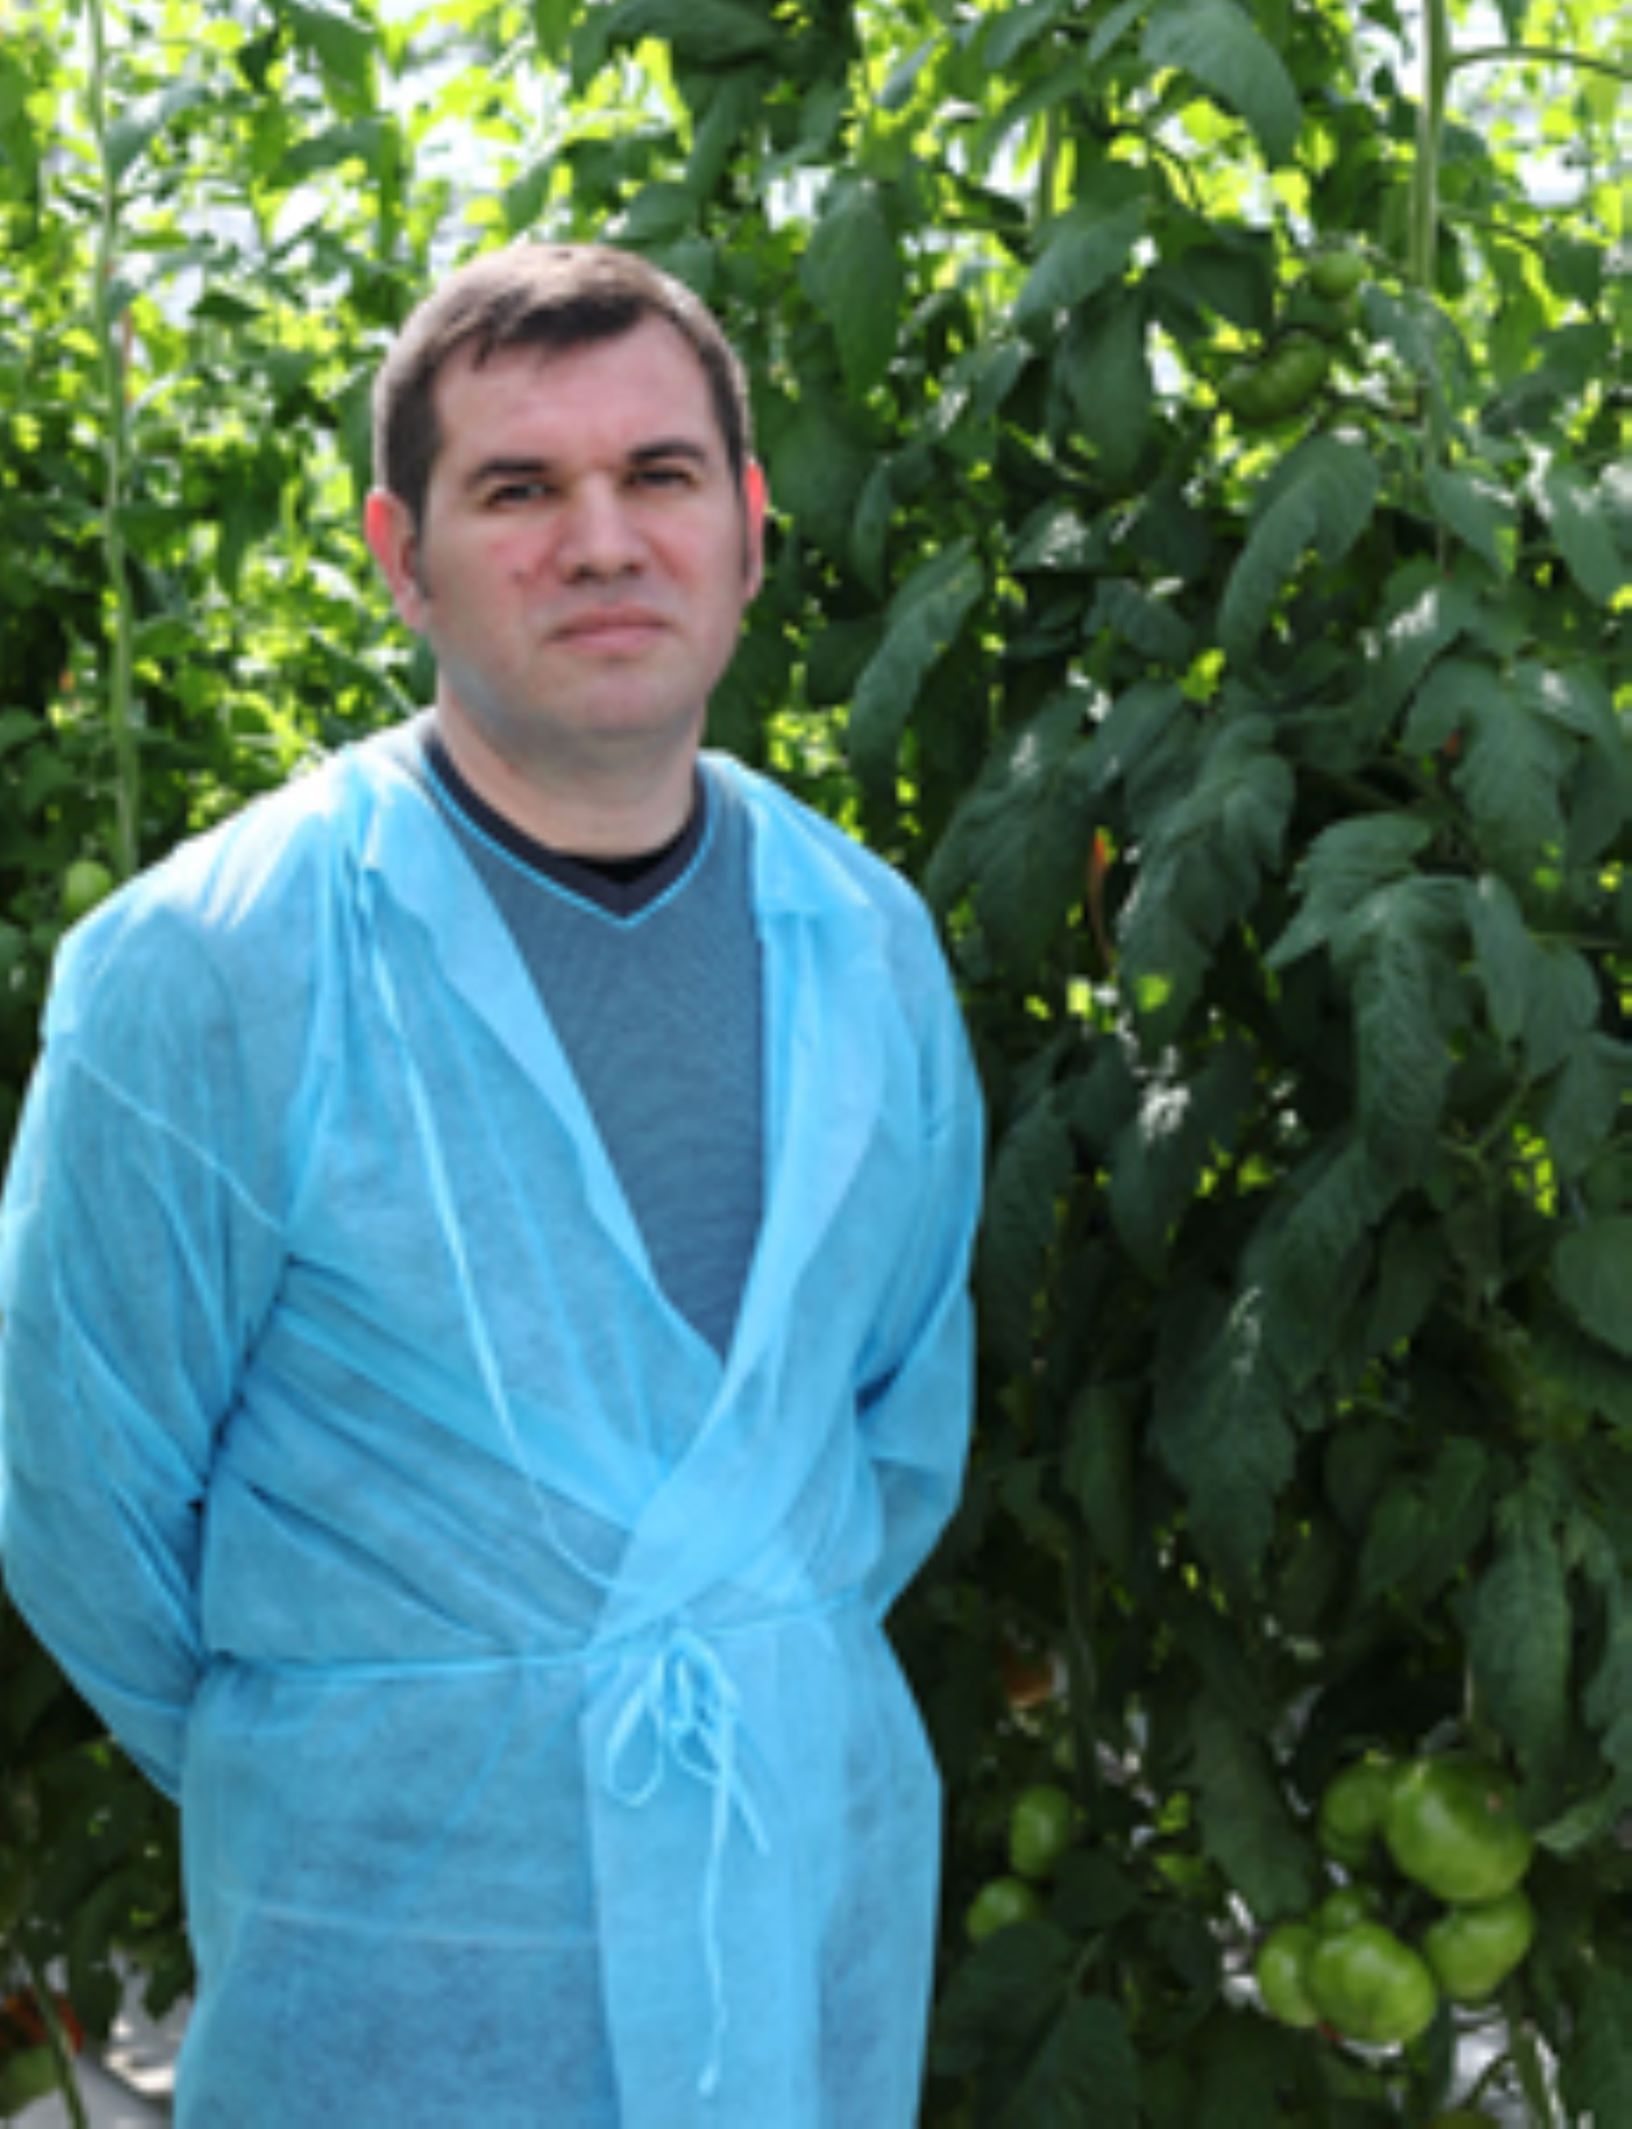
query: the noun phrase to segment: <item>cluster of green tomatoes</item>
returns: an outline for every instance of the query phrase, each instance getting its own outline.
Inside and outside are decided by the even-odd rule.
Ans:
[[[987,1881],[978,1891],[965,1913],[966,1934],[977,1943],[1009,1924],[1041,1915],[1044,1904],[1038,1887],[1051,1878],[1079,1836],[1082,1818],[1075,1800],[1058,1784],[1036,1783],[1022,1791],[1014,1801],[1008,1819],[1007,1842],[1010,1871]]]
[[[1274,1926],[1258,1948],[1254,1970],[1262,2001],[1271,2015],[1292,2026],[1321,2026],[1351,2041],[1384,2048],[1408,2044],[1427,2030],[1443,1999],[1465,2007],[1486,2003],[1525,1959],[1535,1935],[1535,1914],[1523,1884],[1533,1856],[1533,1839],[1515,1813],[1510,1789],[1499,1772],[1472,1756],[1446,1755],[1397,1762],[1372,1754],[1339,1770],[1323,1792],[1316,1820],[1322,1848],[1351,1875],[1307,1916]],[[1406,1886],[1427,1893],[1439,1906],[1411,1935],[1390,1924],[1383,1892],[1369,1874],[1384,1853]],[[1410,1897],[1393,1903],[1398,1910],[1421,1904]]]
[[[1303,285],[1314,304],[1307,314],[1290,321],[1264,350],[1233,365],[1219,385],[1219,398],[1242,427],[1265,427],[1300,414],[1325,384],[1334,360],[1333,333],[1366,275],[1366,262],[1358,251],[1341,248],[1319,252],[1306,268]]]

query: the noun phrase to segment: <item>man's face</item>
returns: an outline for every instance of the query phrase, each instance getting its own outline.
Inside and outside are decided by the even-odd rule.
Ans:
[[[518,771],[549,775],[696,746],[710,692],[732,656],[744,607],[760,583],[764,490],[757,466],[740,486],[733,480],[706,379],[693,349],[666,320],[649,316],[623,335],[562,350],[506,349],[479,366],[458,353],[437,382],[441,443],[417,533],[401,500],[377,493],[370,501],[367,531],[405,622],[424,636],[438,661],[438,714],[467,728]]]

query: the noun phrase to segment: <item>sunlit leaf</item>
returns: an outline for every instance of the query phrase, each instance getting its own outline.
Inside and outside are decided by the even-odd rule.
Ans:
[[[1620,550],[1603,504],[1579,469],[1557,457],[1545,468],[1535,491],[1572,576],[1587,597],[1606,605],[1632,586],[1632,558]]]
[[[1255,520],[1245,550],[1230,576],[1219,611],[1219,640],[1232,659],[1249,658],[1285,587],[1301,563],[1313,553],[1329,566],[1341,561],[1365,529],[1375,506],[1380,478],[1371,454],[1356,444],[1321,435],[1304,442],[1268,481],[1255,509]]]
[[[879,381],[895,351],[903,270],[876,188],[867,183],[841,184],[812,232],[802,265],[802,280],[836,336],[848,386],[859,399]]]
[[[1151,19],[1143,48],[1147,63],[1158,68],[1171,67],[1192,75],[1208,91],[1243,117],[1255,132],[1270,163],[1285,162],[1292,153],[1302,116],[1297,90],[1278,51],[1259,32],[1249,14],[1233,0],[1170,0]]]

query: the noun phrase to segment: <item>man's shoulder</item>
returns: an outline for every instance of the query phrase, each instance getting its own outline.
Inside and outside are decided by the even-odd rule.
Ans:
[[[824,899],[870,909],[887,922],[917,933],[930,920],[919,893],[901,872],[836,822],[768,776],[729,757],[710,756],[729,776],[746,803],[765,862],[761,870],[773,895],[820,905]]]
[[[283,785],[251,798],[238,812],[189,837],[127,882],[67,935],[58,953],[50,1026],[58,1034],[86,1016],[101,995],[114,988],[140,998],[146,1006],[195,1016],[209,1010],[212,994],[231,993],[241,1014],[263,995],[274,1006],[291,981],[301,984],[316,952],[326,909],[347,866],[359,757],[366,763],[379,750],[373,740],[311,764]]]

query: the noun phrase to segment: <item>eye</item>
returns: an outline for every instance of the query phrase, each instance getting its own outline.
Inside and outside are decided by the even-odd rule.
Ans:
[[[658,462],[636,468],[630,478],[634,487],[656,490],[692,487],[695,483],[695,470],[685,461]]]
[[[484,499],[489,508],[514,508],[548,498],[553,492],[551,484],[541,477],[528,477],[507,480],[496,484],[487,490]]]

